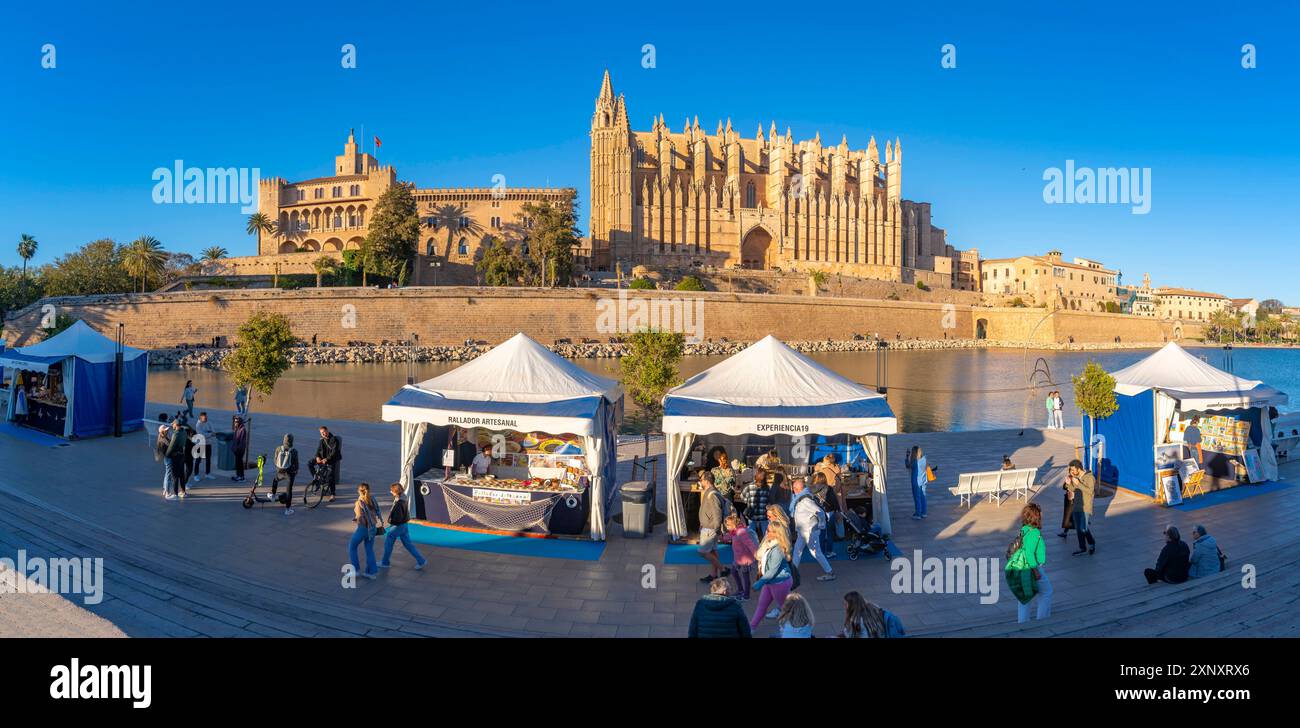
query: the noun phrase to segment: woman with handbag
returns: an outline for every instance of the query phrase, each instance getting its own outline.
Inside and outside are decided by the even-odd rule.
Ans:
[[[1029,622],[1029,608],[1032,601],[1038,599],[1036,619],[1043,620],[1050,616],[1053,589],[1043,567],[1046,559],[1045,546],[1041,532],[1042,513],[1037,503],[1029,503],[1022,509],[1021,516],[1022,525],[1018,537],[1009,547],[1005,571],[1009,587],[1017,598],[1018,623]]]
[[[374,550],[374,541],[376,536],[383,533],[377,504],[370,493],[369,485],[363,482],[358,487],[358,497],[354,504],[354,516],[353,521],[357,524],[349,544],[349,552],[350,562],[354,572],[369,579],[376,578],[378,571]],[[366,559],[366,568],[364,572],[360,571],[357,547],[364,543]]]
[[[926,495],[926,489],[929,483],[933,478],[933,473],[920,446],[913,446],[906,457],[906,464],[909,469],[914,503],[914,513],[911,517],[915,520],[920,520],[928,517]]]

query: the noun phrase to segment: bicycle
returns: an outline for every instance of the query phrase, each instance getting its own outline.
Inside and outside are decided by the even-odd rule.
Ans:
[[[329,486],[333,468],[329,463],[316,465],[312,480],[303,488],[303,503],[307,508],[316,508],[322,501],[326,490]]]

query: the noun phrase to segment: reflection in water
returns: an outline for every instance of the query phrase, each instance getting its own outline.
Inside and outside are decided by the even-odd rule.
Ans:
[[[1112,372],[1144,358],[1150,351],[1065,352],[1030,350],[934,350],[890,353],[888,398],[904,432],[961,431],[1045,425],[1046,411],[1043,402],[1047,389],[1024,392],[1028,376],[1040,356],[1044,358],[1066,404],[1066,425],[1078,425],[1069,376],[1080,373],[1090,357]],[[266,400],[255,403],[252,409],[312,418],[378,421],[380,408],[406,381],[406,364],[337,364],[292,366]],[[179,402],[185,379],[192,379],[199,390],[196,407],[234,409],[229,378],[222,372],[206,369],[152,368],[147,396],[151,402]],[[1300,409],[1300,349],[1238,349],[1233,352],[1234,370],[1239,376],[1263,380],[1293,395],[1292,409]],[[874,351],[814,354],[812,359],[850,379],[872,386],[876,385],[876,357]],[[579,367],[609,377],[619,377],[618,359],[577,359]],[[416,364],[415,381],[428,379],[460,366],[453,362]],[[720,361],[725,357],[692,357],[682,360],[682,375],[687,378]],[[1216,366],[1224,367],[1225,353],[1216,347],[1191,350]]]

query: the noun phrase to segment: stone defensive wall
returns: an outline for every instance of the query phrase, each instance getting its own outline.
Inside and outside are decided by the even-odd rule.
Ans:
[[[151,349],[231,343],[240,324],[257,311],[274,311],[288,317],[298,338],[336,344],[396,342],[418,333],[422,346],[462,345],[467,339],[494,344],[522,331],[548,345],[562,340],[602,342],[652,321],[672,330],[698,331],[704,340],[754,341],[770,334],[790,341],[845,340],[874,335],[887,339],[976,339],[1046,345],[1098,343],[1153,344],[1202,336],[1199,326],[1128,315],[986,307],[950,303],[712,292],[636,291],[587,288],[551,289],[466,287],[412,287],[389,290],[333,287],[286,291],[277,289],[200,291],[47,298],[11,314],[5,319],[4,334],[9,347],[27,345],[40,340],[39,326],[61,313],[84,321],[110,336],[122,322],[127,345]]]

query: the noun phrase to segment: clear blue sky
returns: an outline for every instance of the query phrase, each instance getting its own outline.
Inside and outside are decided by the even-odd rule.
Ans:
[[[586,212],[589,120],[604,68],[627,99],[634,128],[645,128],[660,111],[675,130],[695,114],[709,130],[727,116],[746,136],[775,119],[779,129],[863,148],[869,136],[904,140],[904,196],[929,203],[952,243],[998,257],[1055,249],[1108,262],[1134,283],[1148,270],[1156,282],[1299,303],[1300,83],[1297,3],[1032,2],[845,4],[599,4],[599,10],[539,3],[301,3],[271,2],[173,3],[155,10],[115,8],[106,3],[19,3],[8,8],[0,38],[0,213],[0,262],[14,265],[17,236],[29,232],[41,242],[38,264],[98,237],[158,236],[169,249],[194,253],[216,243],[240,255],[254,252],[237,206],[153,205],[151,171],[181,158],[187,165],[260,167],[262,175],[301,179],[328,174],[350,126],[383,140],[380,159],[420,186],[481,186],[502,173],[510,185],[574,185]],[[1045,205],[1042,172],[1069,159],[1088,167],[1149,167],[1152,171],[1152,211],[1134,216],[1126,205]],[[340,46],[357,46],[357,69],[341,69]],[[57,69],[41,69],[41,45],[56,46]],[[940,68],[941,45],[957,48],[957,69]],[[1256,45],[1258,68],[1241,68],[1242,44]],[[655,44],[656,68],[640,65],[645,43]]]

